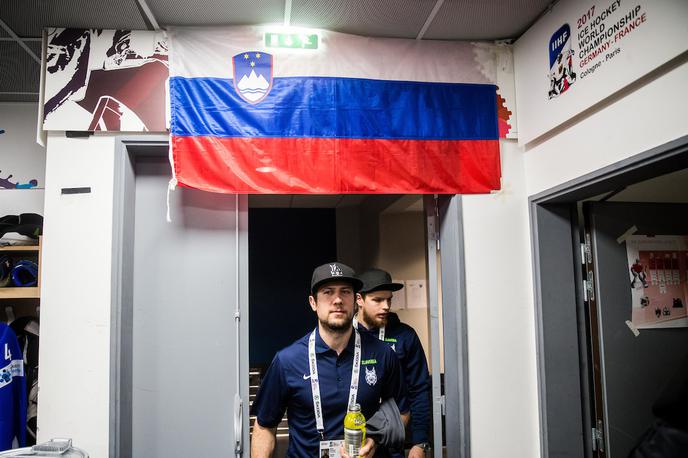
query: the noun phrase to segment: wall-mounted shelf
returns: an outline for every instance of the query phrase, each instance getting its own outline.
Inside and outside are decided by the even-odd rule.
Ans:
[[[27,299],[40,298],[40,291],[39,287],[5,287],[0,289],[0,299]]]
[[[40,299],[41,267],[41,251],[42,237],[39,237],[39,245],[21,246],[0,246],[0,254],[15,253],[19,256],[23,254],[34,253],[38,254],[38,285],[33,287],[0,287],[0,300],[5,299]]]
[[[40,245],[32,245],[28,246],[0,246],[0,252],[39,252],[40,250]]]

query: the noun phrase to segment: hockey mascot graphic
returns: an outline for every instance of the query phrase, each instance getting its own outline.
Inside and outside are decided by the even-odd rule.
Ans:
[[[370,371],[366,366],[365,371],[366,371],[365,375],[365,379],[367,383],[371,386],[375,385],[377,381],[377,377],[376,372],[374,366]]]
[[[576,75],[573,70],[573,51],[571,47],[571,34],[569,24],[565,24],[552,35],[549,44],[549,62],[550,68],[549,75],[550,83],[549,94],[549,99],[556,97],[565,92],[573,85],[576,80]]]

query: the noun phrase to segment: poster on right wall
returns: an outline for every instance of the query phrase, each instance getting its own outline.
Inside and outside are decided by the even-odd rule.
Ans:
[[[626,239],[629,279],[632,295],[632,323],[637,329],[648,328],[688,327],[688,315],[686,311],[688,304],[688,236],[655,236],[635,235]]]

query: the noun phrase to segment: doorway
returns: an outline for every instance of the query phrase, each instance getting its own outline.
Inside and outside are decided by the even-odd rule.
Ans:
[[[251,316],[250,327],[250,400],[255,397],[262,375],[277,351],[311,331],[316,324],[315,316],[307,303],[313,267],[338,259],[359,272],[374,266],[390,271],[396,281],[405,283],[405,289],[394,294],[392,310],[400,320],[414,328],[424,348],[428,366],[433,367],[432,350],[439,352],[439,345],[433,347],[430,337],[431,324],[429,309],[426,224],[422,196],[358,195],[339,195],[323,196],[287,195],[283,196],[249,196],[249,307]],[[286,414],[277,431],[276,457],[284,456],[288,442],[288,419]],[[270,339],[261,338],[270,334]]]
[[[133,161],[135,178],[133,280],[131,326],[131,450],[134,457],[157,456],[213,456],[219,449],[234,450],[242,430],[229,434],[227,426],[235,422],[235,396],[242,388],[236,373],[240,360],[240,332],[235,323],[235,311],[241,309],[237,294],[240,288],[241,257],[237,247],[244,243],[239,225],[240,201],[234,196],[206,193],[189,189],[177,189],[170,197],[171,222],[167,223],[164,216],[167,183],[170,175],[167,158],[144,156]]]
[[[249,202],[249,311],[250,315],[249,330],[250,337],[249,360],[251,368],[263,371],[271,362],[276,352],[301,337],[315,326],[315,318],[308,305],[307,299],[313,267],[336,259],[336,229],[335,208],[279,208],[251,207]]]
[[[249,433],[243,426],[248,417],[248,392],[247,339],[248,333],[247,286],[248,277],[246,223],[246,196],[211,194],[189,189],[178,189],[166,196],[170,170],[167,142],[148,138],[119,142],[116,156],[114,233],[113,238],[113,275],[111,373],[110,457],[128,457],[241,456]],[[166,222],[166,205],[170,210],[171,222]]]
[[[253,371],[249,371],[249,338],[261,332],[260,314],[254,315],[249,309],[249,276],[261,276],[249,267],[249,211],[254,211],[253,219],[259,231],[262,211],[264,233],[275,237],[274,243],[255,248],[281,272],[297,263],[306,264],[306,293],[312,266],[336,258],[358,269],[374,265],[392,271],[397,278],[426,285],[425,305],[396,310],[404,321],[412,324],[429,346],[425,348],[433,373],[432,410],[435,457],[441,457],[445,443],[451,456],[469,456],[467,362],[461,245],[460,198],[453,196],[254,196],[249,210],[249,196],[217,195],[179,188],[168,197],[172,223],[165,223],[166,193],[170,172],[166,139],[154,137],[118,140],[114,184],[115,203],[113,245],[113,273],[111,375],[110,456],[192,455],[249,456],[249,385],[253,385]],[[283,250],[286,242],[279,230],[290,217],[270,212],[298,209],[290,224],[323,220],[330,229],[321,234],[306,232],[311,242],[316,240],[329,251],[315,252],[309,260],[280,258],[276,250]],[[254,353],[255,360],[268,359],[269,348]],[[304,290],[294,294],[307,311]],[[451,354],[442,384],[442,360]],[[413,251],[400,235],[415,237]],[[440,282],[439,277],[446,274],[451,281]],[[439,256],[439,239],[443,244],[443,256]],[[186,415],[176,415],[182,405]],[[203,450],[198,448],[199,438],[203,438]],[[369,229],[361,230],[363,221]]]
[[[633,185],[634,189],[643,188],[643,194],[657,196],[652,203],[640,202],[630,189],[618,193],[613,200],[587,202],[584,208],[586,230],[591,242],[591,262],[586,265],[593,273],[595,295],[588,297],[588,303],[595,307],[597,318],[591,325],[591,334],[599,337],[590,342],[599,348],[594,350],[594,367],[599,367],[600,380],[594,379],[593,392],[602,394],[602,403],[592,403],[597,416],[604,419],[604,447],[597,450],[608,457],[626,457],[657,418],[656,406],[668,384],[678,371],[688,374],[688,320],[686,306],[688,292],[686,263],[688,256],[688,190],[686,169]],[[682,197],[679,188],[673,188],[672,199],[682,203],[667,203],[658,196],[657,179],[663,180],[677,179],[684,183]]]
[[[688,236],[688,222],[684,217],[688,204],[686,180],[688,164],[688,136],[532,197],[530,201],[535,284],[540,413],[542,437],[541,448],[543,456],[625,457],[657,418],[653,407],[664,386],[680,368],[681,361],[688,353],[688,328],[637,329],[634,324],[634,289],[633,262],[628,262],[631,237]]]

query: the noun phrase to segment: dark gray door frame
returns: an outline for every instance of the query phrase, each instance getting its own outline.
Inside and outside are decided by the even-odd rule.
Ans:
[[[113,192],[112,273],[110,380],[110,418],[109,457],[128,457],[132,448],[132,356],[133,346],[132,325],[134,237],[134,217],[135,181],[134,164],[137,157],[148,155],[160,156],[167,153],[169,137],[165,135],[143,135],[117,138],[115,145]],[[465,282],[461,196],[441,196],[432,212],[436,219],[438,232],[428,235],[429,243],[434,249],[437,235],[442,241],[442,256],[438,267],[440,276],[451,281],[442,282],[444,355],[446,361],[459,362],[445,365],[445,392],[441,397],[439,391],[433,401],[438,407],[438,413],[445,415],[447,449],[461,458],[470,458],[470,437]],[[248,443],[248,407],[245,402],[244,407],[244,445]],[[248,399],[248,377],[241,382],[242,398]],[[439,415],[435,426],[443,424]],[[242,348],[247,349],[247,342],[241,342]],[[436,456],[441,456],[442,450],[436,450]],[[249,453],[245,445],[244,452]]]
[[[136,155],[145,153],[153,148],[159,151],[168,147],[169,137],[165,135],[118,137],[115,142],[113,187],[112,244],[111,318],[110,335],[110,397],[109,408],[110,412],[109,457],[114,458],[126,458],[131,456],[132,444],[132,430],[133,322],[133,311],[134,219],[135,181],[134,164]]]
[[[132,448],[132,394],[133,340],[132,330],[133,307],[134,219],[135,180],[134,164],[137,157],[147,156],[166,157],[169,147],[169,135],[141,135],[128,137],[118,137],[115,142],[114,162],[113,198],[112,269],[111,295],[110,401],[109,454],[110,458],[130,457]],[[241,438],[241,442],[236,444],[248,456],[248,341],[248,260],[245,254],[248,249],[246,233],[236,238],[239,265],[237,282],[240,286],[232,306],[236,306],[235,319],[242,332],[237,332],[237,347],[240,351],[238,378],[237,384],[243,404],[238,404],[235,398],[235,406],[227,406],[228,410],[234,408],[235,432]],[[237,227],[246,227],[247,214],[237,212]],[[243,206],[247,206],[247,199],[242,196]],[[236,450],[236,456],[242,452]]]
[[[536,343],[541,456],[591,456],[592,448],[590,412],[591,396],[588,361],[588,337],[584,328],[585,318],[581,269],[581,257],[576,202],[663,174],[688,167],[688,135],[649,150],[529,197],[529,205],[534,283]]]
[[[471,457],[470,438],[469,383],[466,297],[464,259],[463,217],[461,195],[441,196],[438,202],[440,247],[440,275],[442,295],[442,318],[444,342],[445,376],[444,381],[445,399],[446,447],[451,456],[466,458]]]
[[[441,458],[443,451],[436,445],[443,443],[442,418],[444,416],[444,442],[449,456],[460,458],[470,458],[470,428],[467,329],[462,208],[461,196],[455,195],[433,196],[428,194],[424,198],[424,209],[427,222],[427,260],[429,305],[430,311],[430,330],[433,350],[439,348],[439,290],[441,289],[442,330],[444,355],[444,393],[440,393],[440,374],[433,369],[433,401],[432,406],[435,450],[432,455],[436,458]],[[433,367],[438,367],[440,359],[438,351],[431,354]]]

